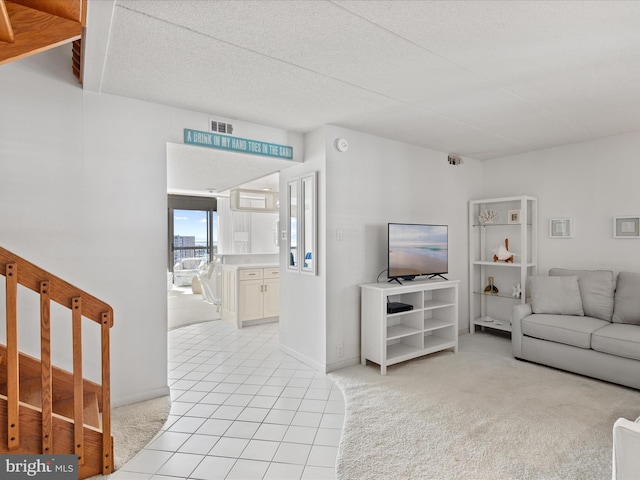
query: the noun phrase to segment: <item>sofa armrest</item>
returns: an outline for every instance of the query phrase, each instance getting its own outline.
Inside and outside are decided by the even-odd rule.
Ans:
[[[512,331],[512,347],[513,353],[516,358],[520,358],[521,356],[522,333],[521,322],[525,317],[532,314],[531,304],[520,304],[515,306],[512,311],[511,325]]]
[[[640,469],[640,457],[637,452],[640,450],[640,423],[634,422],[620,417],[614,424],[613,429],[613,444],[612,477],[613,480],[622,480],[636,478]]]

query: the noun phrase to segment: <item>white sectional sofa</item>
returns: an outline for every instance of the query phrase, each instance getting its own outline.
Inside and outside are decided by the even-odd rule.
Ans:
[[[512,348],[515,357],[634,388],[640,389],[640,273],[620,272],[616,277],[612,271],[567,270],[554,268],[550,270],[549,276],[529,276],[530,303],[514,307],[512,318]]]

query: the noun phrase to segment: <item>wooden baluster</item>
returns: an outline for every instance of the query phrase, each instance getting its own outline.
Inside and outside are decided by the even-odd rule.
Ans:
[[[13,28],[11,22],[4,0],[0,1],[0,41],[10,43],[14,43],[15,39]]]
[[[52,454],[52,372],[51,359],[50,308],[49,281],[42,281],[40,284],[40,305],[41,327],[41,374],[42,396],[42,454]]]
[[[102,416],[102,448],[103,454],[102,471],[103,475],[107,475],[113,471],[113,460],[112,455],[113,449],[111,437],[110,398],[110,328],[112,322],[110,312],[103,312],[101,315],[101,323],[102,339],[101,343],[102,353],[102,403],[103,407]]]
[[[6,263],[6,330],[7,352],[7,387],[8,409],[8,448],[10,451],[18,449],[20,445],[19,426],[19,362],[18,339],[17,312],[17,300],[18,268],[16,263]]]
[[[78,465],[84,465],[84,450],[83,431],[84,427],[83,410],[83,399],[84,395],[83,388],[82,355],[82,331],[81,327],[82,313],[82,306],[81,297],[73,297],[72,302],[73,362],[73,373],[74,395],[73,409],[74,413],[74,441],[75,453],[78,457]]]

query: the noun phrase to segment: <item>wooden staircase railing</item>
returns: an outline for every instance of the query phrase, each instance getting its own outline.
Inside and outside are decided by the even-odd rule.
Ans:
[[[19,453],[74,453],[78,456],[79,478],[84,478],[101,473],[105,475],[113,472],[113,442],[111,434],[110,391],[110,329],[113,325],[113,310],[109,305],[31,263],[0,247],[0,274],[6,277],[6,349],[0,349],[0,362],[6,366],[6,445],[0,444],[0,452]],[[20,353],[18,347],[18,299],[19,285],[39,294],[40,306],[40,360]],[[71,313],[72,351],[72,373],[65,372],[51,364],[51,301],[69,309]],[[82,343],[82,317],[89,318],[101,326],[101,385],[83,379]],[[34,443],[30,440],[21,441],[21,431],[33,432],[33,425],[24,425],[24,418],[33,417],[34,408],[40,412],[40,451],[32,451]],[[95,398],[101,413],[101,437],[96,448],[96,432],[100,432],[88,420],[87,410],[92,410],[84,403],[87,398]],[[60,429],[64,417],[71,417],[64,421],[71,430],[71,440]],[[34,400],[30,385],[35,383],[40,389],[40,397]],[[94,456],[100,454],[99,471],[89,466],[97,464],[94,457],[88,462],[87,455]],[[32,376],[38,361],[40,365],[39,382]],[[0,440],[5,436],[3,431]],[[65,399],[66,391],[69,397]]]

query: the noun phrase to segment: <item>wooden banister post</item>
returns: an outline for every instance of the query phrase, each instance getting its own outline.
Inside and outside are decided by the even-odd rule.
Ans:
[[[84,399],[83,384],[82,359],[82,330],[81,326],[82,316],[82,306],[81,297],[72,297],[72,309],[73,364],[74,402],[73,400],[74,422],[74,445],[75,453],[78,457],[78,465],[84,465],[84,433],[83,404]]]
[[[17,317],[17,302],[18,268],[16,263],[6,263],[6,324],[7,358],[7,387],[8,409],[8,449],[11,451],[19,448],[20,444],[19,427],[19,359],[18,340]]]
[[[102,404],[103,408],[102,415],[102,442],[103,460],[102,462],[103,476],[113,472],[114,467],[113,450],[111,435],[111,419],[110,414],[111,410],[110,399],[110,330],[113,320],[109,311],[101,313],[101,327],[102,339],[101,343],[102,353]]]
[[[49,284],[48,280],[40,282],[40,306],[41,328],[41,381],[42,389],[41,393],[42,421],[42,454],[49,454],[53,452],[52,425],[52,380],[50,320],[50,307]]]

